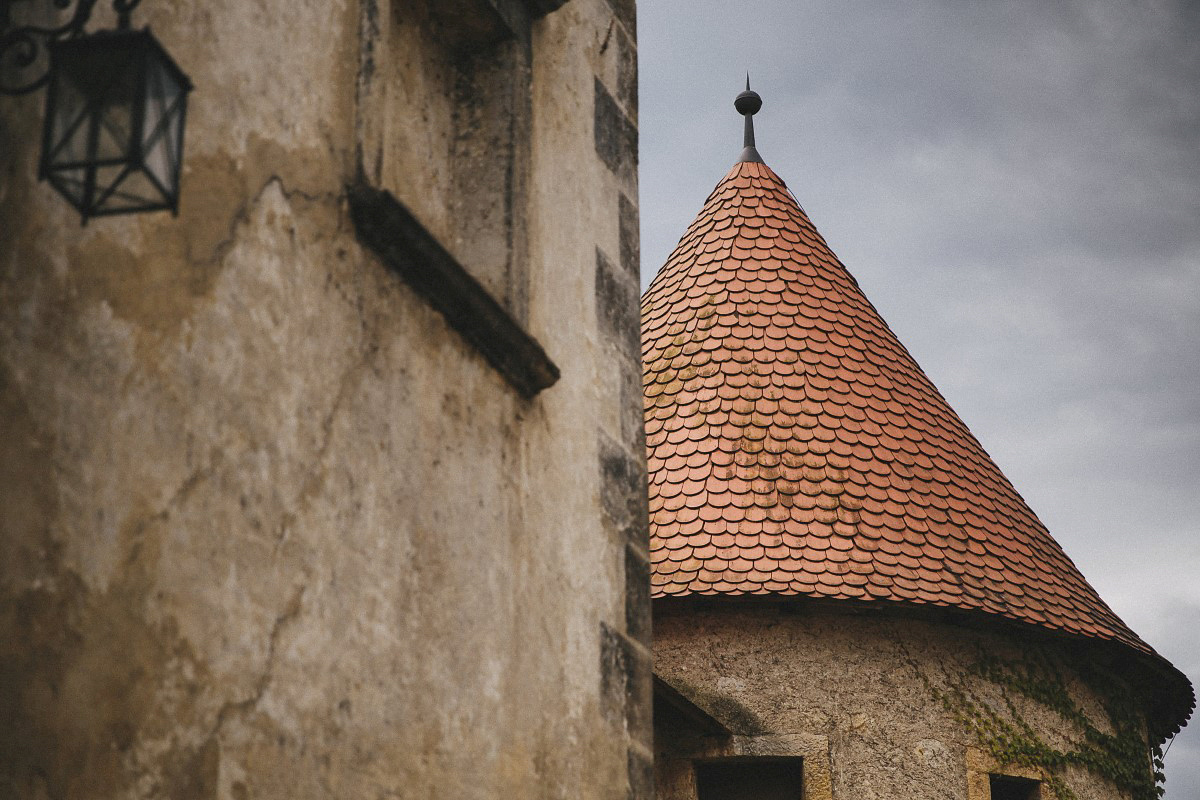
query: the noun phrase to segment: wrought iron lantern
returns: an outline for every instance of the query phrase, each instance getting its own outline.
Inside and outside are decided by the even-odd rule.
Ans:
[[[3,36],[11,48],[16,35],[24,37],[27,64],[34,63],[31,32],[41,35],[48,50],[48,73],[24,87],[25,92],[48,84],[39,173],[80,212],[83,222],[94,216],[161,210],[178,211],[187,94],[193,85],[148,30],[134,31],[129,26],[130,10],[141,0],[113,0],[120,19],[116,30],[80,35],[95,0],[80,0],[71,22],[59,28],[23,28]]]

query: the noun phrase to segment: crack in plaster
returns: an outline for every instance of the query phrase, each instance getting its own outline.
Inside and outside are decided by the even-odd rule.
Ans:
[[[302,609],[302,601],[307,585],[299,585],[281,613],[276,616],[268,635],[267,650],[263,668],[255,683],[254,689],[250,696],[238,701],[228,700],[219,708],[214,725],[204,740],[207,743],[217,737],[227,720],[234,715],[244,714],[256,708],[270,686],[276,660],[279,640],[286,626],[297,619]]]
[[[203,481],[211,477],[215,473],[219,458],[207,466],[199,468],[190,473],[177,487],[159,511],[144,517],[130,527],[134,541],[125,560],[126,565],[131,566],[136,563],[140,555],[142,536],[151,525],[169,520],[172,514],[178,511]]]
[[[352,385],[356,383],[357,374],[368,365],[376,350],[372,347],[367,347],[361,352],[359,357],[345,370],[339,382],[339,387],[329,410],[323,418],[321,424],[322,438],[310,463],[302,472],[301,489],[296,498],[298,507],[294,510],[285,510],[279,524],[274,551],[276,556],[287,541],[292,527],[299,515],[309,507],[310,502],[324,484],[324,472],[321,468],[332,442],[334,421],[339,413]]]
[[[273,186],[277,186],[283,197],[290,202],[298,199],[309,204],[327,203],[339,206],[342,195],[340,191],[336,192],[311,193],[298,189],[288,189],[284,179],[278,173],[272,173],[262,183],[253,195],[243,200],[230,218],[227,235],[213,246],[211,254],[205,257],[196,257],[189,251],[189,258],[200,265],[217,267],[234,248],[238,242],[238,230],[243,225],[249,225],[252,214],[261,202],[266,192]],[[341,214],[339,209],[339,227],[341,224]]]

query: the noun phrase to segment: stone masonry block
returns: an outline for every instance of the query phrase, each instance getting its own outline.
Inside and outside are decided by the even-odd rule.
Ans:
[[[640,363],[640,321],[637,284],[627,275],[617,269],[603,252],[598,247],[596,251],[597,261],[595,280],[596,305],[601,331],[631,363]]]
[[[651,641],[650,589],[649,564],[644,550],[627,543],[625,547],[624,569],[625,575],[625,607],[626,629],[630,637],[649,648]]]
[[[631,525],[639,524],[644,526],[648,516],[648,503],[644,462],[631,454],[601,431],[600,435],[601,500],[608,521],[621,530],[628,532]]]
[[[639,212],[637,204],[621,193],[619,200],[619,234],[620,260],[622,268],[640,284],[640,231]]]
[[[650,747],[652,739],[652,662],[650,650],[601,621],[600,630],[601,685],[602,708],[606,718],[615,723],[620,721],[631,741]]]
[[[626,185],[633,186],[636,182],[637,158],[637,129],[600,80],[596,79],[594,83],[594,139],[596,151],[601,161]]]

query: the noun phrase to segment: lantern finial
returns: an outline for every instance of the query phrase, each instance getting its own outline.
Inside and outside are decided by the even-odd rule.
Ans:
[[[117,13],[118,17],[118,30],[131,30],[131,16],[133,10],[142,0],[113,0],[114,9]]]

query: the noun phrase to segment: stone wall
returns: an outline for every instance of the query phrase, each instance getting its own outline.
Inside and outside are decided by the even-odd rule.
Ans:
[[[1078,753],[1108,735],[1130,747],[1130,752],[1110,760],[1149,777],[1150,758],[1141,717],[1109,713],[1126,702],[1141,703],[1134,690],[1095,652],[1062,639],[886,615],[873,610],[857,615],[828,606],[678,605],[655,610],[655,670],[663,679],[731,729],[730,737],[703,735],[679,729],[656,729],[656,766],[659,800],[696,800],[695,762],[721,759],[802,757],[805,800],[879,800],[902,797],[989,800],[989,773],[1041,780],[1041,799],[1113,800],[1130,797],[1105,776],[1076,764],[1046,767],[1048,752]],[[1011,762],[1002,756],[997,737],[1010,734]]]
[[[27,798],[620,798],[649,796],[649,624],[637,320],[636,53],[632,3],[580,0],[560,3],[475,0],[444,4],[372,0],[150,0],[137,10],[192,79],[180,214],[103,218],[81,227],[73,210],[35,177],[42,97],[0,98],[0,667],[0,795]],[[356,238],[346,188],[362,181],[397,198],[544,351],[562,376],[527,399],[429,301]]]

